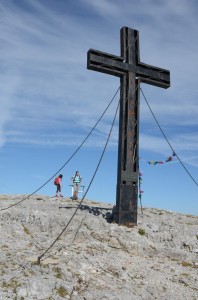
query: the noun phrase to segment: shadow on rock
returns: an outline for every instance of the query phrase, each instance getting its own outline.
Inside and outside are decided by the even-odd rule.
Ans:
[[[86,211],[96,216],[102,215],[102,217],[106,219],[109,223],[113,222],[113,219],[112,208],[98,207],[86,205],[79,205],[79,210],[84,211]],[[73,206],[68,206],[64,207],[58,207],[61,208],[72,209],[75,207]]]

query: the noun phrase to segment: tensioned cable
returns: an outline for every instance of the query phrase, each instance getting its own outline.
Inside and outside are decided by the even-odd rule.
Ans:
[[[54,175],[49,178],[46,182],[33,192],[26,197],[16,203],[12,204],[6,208],[0,209],[0,211],[3,211],[8,209],[12,207],[17,205],[26,200],[36,193],[40,190],[54,178],[69,162],[75,155],[80,149],[87,140],[94,130],[103,117],[106,112],[112,103],[115,98],[117,94],[120,89],[120,87],[119,87],[116,92],[112,98],[110,102],[100,117],[94,126],[86,137],[76,150],[71,156],[62,166]]]
[[[80,224],[77,229],[74,236],[72,241],[71,244],[73,244],[81,227],[82,227],[82,225],[87,215],[88,211],[87,209],[85,213],[85,214],[80,223]]]
[[[85,193],[82,199],[79,204],[75,210],[73,214],[65,226],[57,237],[51,245],[39,256],[37,260],[38,264],[40,264],[40,262],[43,257],[53,246],[58,240],[65,231],[69,225],[76,214],[82,203],[90,188],[93,181],[98,170],[103,157],[107,147],[112,131],[115,121],[119,107],[119,105],[120,101],[119,100],[117,107],[113,120],[105,145],[102,153],[96,168],[91,180]]]
[[[165,134],[156,118],[146,98],[141,88],[140,89],[145,100],[153,117],[155,120],[162,134],[170,147],[175,154],[178,159],[180,163],[183,167],[187,173],[197,186],[198,186],[198,183],[196,181],[187,169],[181,160],[178,156],[174,149],[173,148]]]

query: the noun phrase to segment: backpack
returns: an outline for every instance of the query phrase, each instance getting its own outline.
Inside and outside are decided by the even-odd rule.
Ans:
[[[59,177],[57,177],[56,179],[55,177],[54,184],[54,185],[58,185],[59,183]]]
[[[73,183],[80,184],[81,180],[81,177],[76,175],[75,175],[73,179]],[[77,178],[77,179],[76,180],[76,178]]]

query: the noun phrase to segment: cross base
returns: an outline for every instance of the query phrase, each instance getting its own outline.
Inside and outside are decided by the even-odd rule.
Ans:
[[[137,226],[137,193],[138,189],[136,185],[132,186],[132,185],[121,184],[120,186],[119,193],[120,193],[119,197],[116,198],[121,200],[117,200],[116,206],[113,212],[113,217],[114,221],[120,225],[123,225],[128,227],[132,227]]]

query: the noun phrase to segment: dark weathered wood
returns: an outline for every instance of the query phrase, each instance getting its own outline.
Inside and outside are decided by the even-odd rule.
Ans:
[[[120,224],[125,225],[129,227],[137,225],[138,187],[138,182],[139,168],[138,163],[139,141],[139,88],[140,82],[142,82],[164,88],[168,88],[170,85],[170,72],[167,70],[145,64],[140,62],[139,51],[139,34],[137,30],[134,30],[124,26],[121,30],[121,56],[112,55],[107,53],[92,49],[91,48],[88,52],[87,68],[93,70],[120,77],[121,86],[120,97],[120,109],[119,132],[118,159],[117,185],[116,206],[114,217],[115,221]]]
[[[170,75],[169,71],[165,70],[145,64],[141,63],[133,65],[125,63],[123,57],[111,56],[106,53],[101,52],[91,49],[88,52],[88,69],[95,70],[100,72],[105,73],[119,77],[126,74],[128,71],[133,72],[137,74],[141,80],[141,82],[147,83],[161,87],[167,88],[170,84]]]

